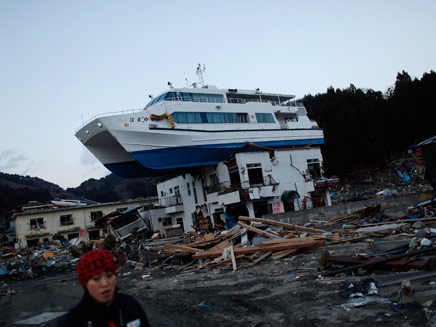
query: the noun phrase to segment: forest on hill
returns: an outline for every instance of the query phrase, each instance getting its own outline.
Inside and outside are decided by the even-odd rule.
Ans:
[[[384,93],[370,89],[361,90],[351,84],[348,88],[342,90],[331,87],[327,89],[327,93],[305,96],[302,100],[308,112],[309,117],[317,122],[319,126],[324,129],[325,143],[322,148],[325,169],[327,174],[345,177],[358,169],[383,168],[387,162],[393,158],[406,155],[409,147],[429,138],[436,134],[434,123],[436,119],[436,73],[432,71],[423,75],[421,79],[412,79],[406,71],[397,74],[394,86]]]
[[[307,109],[309,117],[317,122],[324,131],[325,143],[322,147],[325,172],[330,176],[335,175],[343,178],[357,170],[377,168],[381,169],[392,159],[403,156],[407,153],[409,147],[435,135],[436,107],[436,72],[424,73],[421,79],[412,79],[406,71],[398,72],[394,85],[385,93],[368,89],[360,89],[352,85],[345,89],[328,88],[326,93],[305,96],[302,100]],[[85,181],[78,187],[64,190],[58,186],[35,177],[13,175],[0,173],[0,217],[5,215],[11,210],[31,200],[47,201],[56,197],[75,199],[85,198],[99,202],[104,202],[155,195],[155,184],[165,177],[155,177],[135,179],[125,179],[111,174],[98,180],[92,179]]]

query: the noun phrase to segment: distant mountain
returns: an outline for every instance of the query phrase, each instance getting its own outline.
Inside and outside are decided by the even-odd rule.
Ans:
[[[66,190],[55,184],[46,181],[37,177],[25,176],[4,173],[0,172],[0,217],[8,216],[11,211],[31,201],[47,202],[53,199],[79,199],[84,198],[99,202],[108,202],[156,195],[156,183],[163,178],[152,177],[137,179],[125,179],[112,174],[100,179],[90,179],[83,182],[78,188],[69,188]]]
[[[111,174],[98,180],[94,179],[90,179],[84,182],[78,188],[68,188],[66,192],[73,194],[77,197],[90,199],[99,202],[118,201],[118,200],[152,196],[157,195],[156,190],[156,183],[162,179],[162,177],[149,177],[143,178],[127,179]]]

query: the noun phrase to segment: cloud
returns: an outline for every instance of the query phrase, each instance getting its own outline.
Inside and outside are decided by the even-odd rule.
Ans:
[[[27,159],[23,154],[19,153],[14,149],[8,149],[1,152],[0,153],[0,171],[2,171],[6,172],[15,169],[20,166],[25,162],[27,161]]]
[[[81,156],[80,161],[81,164],[87,166],[93,166],[100,163],[91,153],[90,151],[85,148],[83,148]]]
[[[25,176],[30,175],[34,175],[38,170],[38,168],[42,166],[44,162],[45,161],[42,161],[36,162],[32,160],[31,162],[27,163],[20,174],[21,175]]]

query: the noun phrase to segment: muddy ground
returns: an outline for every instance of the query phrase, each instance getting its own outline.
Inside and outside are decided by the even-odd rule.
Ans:
[[[333,326],[339,324],[343,327],[350,326],[429,326],[423,303],[433,310],[435,306],[431,301],[434,296],[436,276],[433,272],[407,272],[403,273],[362,271],[362,275],[353,276],[344,274],[324,279],[319,278],[319,266],[318,261],[325,248],[320,248],[303,251],[287,258],[276,260],[268,259],[253,266],[242,267],[242,262],[235,273],[229,268],[185,273],[176,272],[169,267],[155,267],[138,270],[123,268],[119,269],[119,286],[139,299],[146,311],[152,326]],[[74,274],[68,274],[47,279],[19,282],[1,286],[0,307],[0,316],[1,326],[19,327],[23,325],[13,323],[42,313],[66,311],[80,299],[82,292]],[[383,298],[385,303],[372,303],[356,308],[343,308],[347,300],[342,294],[343,285],[356,284],[369,277],[380,280],[379,298]],[[401,288],[402,275],[421,274],[428,276],[412,283],[415,288],[425,289],[427,297],[414,298],[411,296],[403,305],[399,301],[398,295]],[[7,290],[14,290],[15,294],[5,296]],[[56,319],[43,326],[55,326]],[[351,252],[355,253],[358,249],[354,244]],[[362,243],[361,251],[365,251],[366,243]],[[396,284],[395,279],[401,280]]]

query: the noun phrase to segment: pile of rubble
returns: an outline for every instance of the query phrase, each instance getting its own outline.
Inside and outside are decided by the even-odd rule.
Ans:
[[[347,271],[351,272],[363,268],[400,270],[417,269],[434,269],[432,253],[436,251],[433,242],[436,232],[432,225],[436,223],[436,204],[430,200],[419,204],[414,208],[410,208],[400,216],[394,217],[384,214],[388,207],[381,205],[371,206],[342,217],[338,217],[326,222],[301,226],[267,219],[240,217],[236,226],[228,230],[205,234],[191,233],[187,236],[143,241],[135,246],[136,251],[131,250],[132,256],[146,266],[159,266],[165,269],[171,269],[181,272],[197,271],[210,268],[229,269],[236,270],[240,267],[250,267],[269,257],[275,260],[280,259],[307,249],[325,247],[331,245],[356,242],[366,242],[371,244],[380,240],[385,241],[397,240],[404,244],[382,252],[364,256],[360,255],[351,255],[345,258],[335,258],[326,252],[320,259],[319,273],[326,276]],[[328,270],[338,266],[347,266],[341,270]],[[425,256],[424,260],[415,258]]]
[[[332,189],[332,204],[364,200],[376,197],[382,198],[386,196],[422,193],[429,192],[433,189],[424,178],[425,170],[424,164],[415,157],[401,158],[403,159],[394,160],[388,164],[384,170],[375,169],[371,170],[365,170],[357,171],[341,181],[341,187]]]
[[[126,243],[119,244],[109,237],[105,240],[82,243],[78,239],[66,244],[45,244],[38,249],[19,250],[9,247],[1,247],[0,268],[0,280],[6,282],[43,277],[74,270],[78,259],[82,254],[93,248],[100,247],[111,250],[117,259],[119,267],[136,270],[159,269],[172,270],[181,273],[195,272],[207,269],[233,269],[251,267],[268,258],[278,260],[292,255],[296,256],[308,249],[317,249],[333,245],[366,242],[370,246],[379,241],[397,241],[402,244],[379,252],[373,245],[374,251],[370,254],[354,254],[338,257],[326,252],[319,258],[319,266],[308,269],[322,276],[329,276],[346,273],[353,273],[371,270],[384,269],[399,271],[414,269],[424,270],[436,268],[434,253],[436,248],[433,244],[436,233],[436,204],[429,195],[414,207],[406,210],[402,215],[394,217],[386,214],[388,207],[380,204],[368,207],[347,215],[329,220],[308,223],[303,226],[260,218],[240,217],[234,228],[206,233],[191,232],[182,236],[160,239],[157,234],[150,239],[136,239]]]

